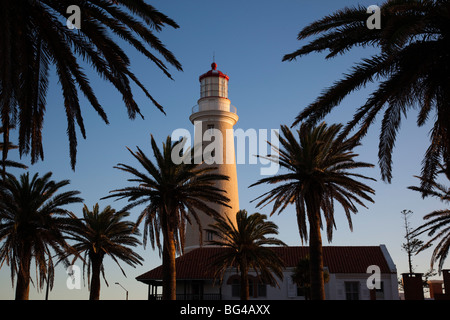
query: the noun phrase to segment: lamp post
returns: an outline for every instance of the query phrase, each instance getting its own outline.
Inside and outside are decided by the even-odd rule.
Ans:
[[[115,284],[116,284],[123,288],[126,292],[126,300],[128,300],[128,290],[125,289],[119,282],[115,282]]]

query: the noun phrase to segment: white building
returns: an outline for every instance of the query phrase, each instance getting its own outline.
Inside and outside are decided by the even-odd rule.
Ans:
[[[396,268],[385,246],[323,246],[324,268],[329,272],[329,280],[325,285],[326,300],[368,300],[372,299],[383,300],[395,300],[399,299]],[[219,251],[228,249],[217,247],[203,247],[192,250],[176,259],[177,291],[177,300],[231,300],[240,298],[239,275],[234,268],[230,268],[225,274],[222,283],[215,278],[214,271],[210,265]],[[254,272],[250,272],[250,300],[302,300],[306,298],[293,282],[291,276],[297,263],[308,255],[309,247],[272,247],[284,262],[285,268],[283,279],[278,279],[279,287],[273,287],[260,282]],[[149,285],[148,299],[161,299],[158,289],[162,284],[162,265],[137,277],[137,280]],[[379,270],[380,289],[370,291],[366,282],[372,274],[366,272],[370,266],[377,266]]]

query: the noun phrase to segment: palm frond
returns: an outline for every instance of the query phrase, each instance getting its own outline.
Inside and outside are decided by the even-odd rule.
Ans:
[[[282,267],[284,262],[270,249],[270,246],[286,246],[284,242],[270,235],[278,235],[278,227],[272,222],[266,220],[268,216],[258,213],[249,215],[245,210],[241,210],[236,213],[236,225],[231,221],[230,217],[219,216],[215,218],[215,223],[210,225],[206,230],[211,233],[214,237],[208,244],[223,247],[219,254],[212,258],[211,265],[216,271],[215,276],[222,281],[224,272],[231,267],[236,267],[241,273],[241,277],[250,270],[254,271],[262,276],[265,282],[274,286],[279,284],[275,277],[283,279]]]
[[[72,169],[76,167],[77,137],[77,126],[84,138],[87,138],[78,95],[80,90],[104,122],[108,123],[107,115],[80,63],[87,62],[99,75],[103,79],[111,83],[122,97],[130,119],[143,115],[133,95],[132,84],[137,85],[159,110],[165,113],[163,107],[150,93],[147,87],[131,70],[131,64],[128,55],[119,45],[117,40],[123,40],[145,57],[166,77],[173,78],[169,70],[169,65],[181,71],[181,65],[174,55],[156,35],[166,27],[179,28],[173,20],[142,0],[134,1],[117,1],[113,3],[106,0],[72,1],[43,0],[20,3],[7,1],[0,4],[2,33],[0,40],[2,49],[0,53],[0,86],[2,93],[0,100],[1,126],[11,128],[17,125],[19,133],[19,150],[21,154],[31,154],[32,164],[44,157],[42,132],[46,108],[46,102],[51,66],[54,65],[59,82],[62,86]],[[77,5],[81,11],[81,28],[75,32],[61,23],[61,19],[66,19],[66,10],[69,5]],[[5,143],[9,143],[9,135],[7,131],[2,133]],[[3,150],[3,161],[6,160],[7,150]]]
[[[435,114],[435,123],[430,135],[430,146],[425,154],[422,164],[422,176],[428,181],[433,181],[436,177],[439,162],[443,161],[450,167],[450,133],[448,119],[450,115],[449,100],[450,95],[448,86],[450,70],[448,49],[449,39],[447,25],[450,18],[447,1],[437,1],[397,0],[384,2],[380,7],[382,29],[368,29],[365,24],[368,14],[363,6],[345,8],[316,21],[303,28],[298,35],[299,41],[312,37],[315,38],[292,53],[284,56],[283,61],[291,61],[310,53],[328,51],[327,59],[345,53],[353,48],[370,46],[377,48],[380,52],[355,64],[351,71],[324,91],[298,114],[292,126],[304,122],[315,126],[335,108],[339,106],[345,97],[373,82],[378,82],[378,86],[368,98],[365,104],[359,107],[341,134],[342,139],[359,125],[353,136],[354,142],[359,142],[366,134],[369,128],[374,122],[376,116],[384,111],[379,141],[379,160],[382,179],[388,182],[392,180],[392,154],[395,144],[396,135],[400,127],[401,120],[412,109],[420,108],[417,123],[420,127],[429,119],[431,114]]]
[[[67,242],[65,233],[70,232],[71,228],[68,222],[71,215],[64,207],[69,204],[82,202],[78,191],[69,191],[58,193],[60,189],[70,184],[68,180],[58,181],[52,181],[50,172],[40,177],[37,173],[31,177],[29,173],[23,174],[18,179],[12,175],[7,175],[0,185],[0,239],[3,243],[0,247],[0,265],[6,264],[10,266],[12,282],[17,277],[18,281],[29,282],[32,277],[29,273],[32,259],[35,263],[37,284],[38,289],[42,289],[45,282],[50,279],[50,288],[53,283],[55,265],[60,261],[67,263],[67,255],[74,253],[73,248]],[[27,293],[21,292],[22,286],[17,285],[15,297],[26,298]],[[59,258],[56,264],[53,259],[55,255]]]

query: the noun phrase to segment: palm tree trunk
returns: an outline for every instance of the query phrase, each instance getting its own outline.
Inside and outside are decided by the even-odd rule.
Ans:
[[[100,298],[100,289],[101,285],[100,280],[100,274],[101,270],[102,258],[101,258],[94,254],[91,258],[92,269],[92,273],[90,287],[90,295],[89,300],[99,300]]]
[[[19,268],[16,286],[15,299],[18,300],[29,300],[30,277],[31,255],[31,248],[29,244],[25,244],[22,249],[21,260]]]
[[[241,267],[240,265],[241,270],[240,285],[241,290],[240,291],[240,299],[243,300],[249,300],[249,288],[248,273],[248,269],[246,261],[245,260],[241,262]]]
[[[176,253],[174,237],[174,233],[173,230],[167,230],[167,234],[164,238],[163,257],[163,294],[163,300],[176,300],[176,269],[175,265]]]
[[[310,222],[310,266],[311,288],[311,300],[325,300],[324,282],[323,269],[323,252],[321,236],[320,225],[320,221],[318,215],[317,217]]]

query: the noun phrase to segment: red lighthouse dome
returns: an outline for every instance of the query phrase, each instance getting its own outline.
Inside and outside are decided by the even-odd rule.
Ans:
[[[226,79],[228,82],[229,78],[226,74],[225,74],[217,69],[217,65],[214,61],[211,65],[211,70],[203,74],[199,77],[199,81],[201,82],[205,77],[218,77]]]

